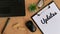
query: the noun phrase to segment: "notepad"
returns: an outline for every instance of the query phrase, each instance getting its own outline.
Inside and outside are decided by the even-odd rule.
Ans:
[[[43,34],[60,34],[60,12],[55,3],[53,2],[52,2],[49,4],[44,8],[33,16],[32,17],[32,18],[35,23],[35,25],[36,23],[42,33]]]

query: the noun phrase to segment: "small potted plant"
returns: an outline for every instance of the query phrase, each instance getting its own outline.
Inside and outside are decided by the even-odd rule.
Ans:
[[[32,3],[34,4],[31,4],[28,8],[30,12],[35,12],[36,8],[36,4]]]

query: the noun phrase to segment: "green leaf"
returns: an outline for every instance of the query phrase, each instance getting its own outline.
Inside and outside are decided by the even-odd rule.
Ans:
[[[36,9],[36,4],[32,4],[29,6],[29,10],[32,12],[34,12]]]

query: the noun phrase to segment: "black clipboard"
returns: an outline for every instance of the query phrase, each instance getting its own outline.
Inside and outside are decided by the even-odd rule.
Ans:
[[[37,12],[32,16],[31,17],[31,18],[34,22],[38,28],[41,32],[43,34],[45,34],[43,32],[36,23],[32,17],[34,16],[47,6],[51,4],[51,3],[55,1],[51,1],[50,3],[45,6],[40,10]],[[59,9],[57,5],[56,5],[58,9]],[[55,2],[55,4],[56,4],[56,3]],[[49,6],[49,8],[50,8],[50,7]],[[39,16],[39,15],[38,14],[38,16]]]

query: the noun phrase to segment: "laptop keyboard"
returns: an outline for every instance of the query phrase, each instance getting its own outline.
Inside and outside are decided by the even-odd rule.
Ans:
[[[0,16],[2,13],[3,16],[12,16],[10,15],[14,16],[18,16],[16,15],[23,16],[25,15],[25,3],[24,2],[26,1],[22,0],[0,0]],[[5,15],[5,14],[6,14],[7,15]]]

